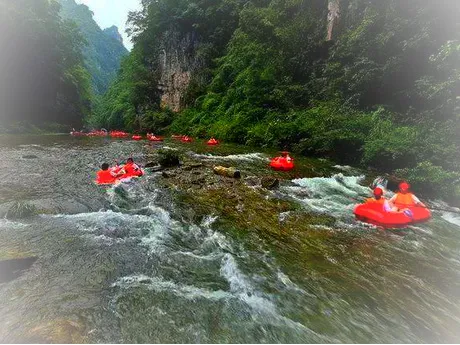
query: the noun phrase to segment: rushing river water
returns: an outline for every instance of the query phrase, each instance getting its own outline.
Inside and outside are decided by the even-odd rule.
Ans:
[[[460,342],[460,215],[453,213],[435,213],[432,221],[397,232],[384,232],[354,220],[352,199],[367,195],[369,189],[360,184],[364,177],[345,167],[340,175],[311,178],[299,178],[283,185],[277,193],[296,202],[305,213],[326,213],[335,219],[335,226],[318,225],[316,231],[328,236],[307,237],[300,232],[287,240],[272,240],[255,232],[246,237],[220,229],[215,214],[209,214],[196,224],[176,215],[179,207],[169,196],[169,191],[156,186],[157,174],[152,173],[135,183],[115,188],[98,187],[92,183],[93,175],[101,162],[133,156],[143,163],[143,143],[119,140],[45,136],[41,137],[0,137],[1,178],[0,185],[0,204],[8,205],[15,201],[33,201],[62,210],[15,221],[0,218],[0,247],[2,258],[31,257],[30,267],[14,279],[4,279],[0,286],[0,342],[38,341],[51,335],[69,341],[108,342],[191,342],[300,343],[347,342]],[[228,157],[237,165],[239,160],[266,159],[263,153]],[[202,159],[216,159],[211,156],[195,155]]]

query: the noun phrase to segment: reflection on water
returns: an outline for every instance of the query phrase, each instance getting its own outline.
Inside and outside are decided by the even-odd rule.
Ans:
[[[0,282],[0,342],[47,340],[109,342],[444,342],[458,342],[460,338],[460,279],[460,219],[454,214],[436,214],[431,222],[406,229],[403,233],[383,232],[354,220],[351,214],[353,204],[368,193],[368,189],[359,184],[363,177],[352,175],[353,171],[322,178],[299,178],[278,192],[296,201],[305,212],[326,213],[337,220],[334,226],[314,225],[314,234],[296,233],[284,242],[272,243],[270,238],[251,232],[246,236],[219,228],[218,216],[209,215],[196,224],[175,218],[173,210],[178,206],[169,203],[166,192],[158,193],[153,174],[135,184],[101,188],[92,183],[92,174],[102,162],[134,156],[142,162],[142,143],[101,139],[49,136],[0,138],[0,155],[4,174],[0,184],[0,207],[16,201],[28,201],[47,212],[23,221],[0,220],[0,247],[3,259],[23,258],[15,263],[17,274]],[[241,153],[241,159],[265,160],[264,154]],[[196,155],[196,158],[222,160],[227,158]],[[240,158],[235,155],[228,158],[237,163]],[[25,160],[24,155],[37,156]]]

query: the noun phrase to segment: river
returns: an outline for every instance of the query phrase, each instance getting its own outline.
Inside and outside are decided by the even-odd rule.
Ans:
[[[188,207],[174,201],[171,190],[157,184],[162,173],[151,173],[137,182],[118,187],[101,187],[91,183],[100,162],[134,156],[141,164],[145,163],[145,142],[99,138],[77,138],[54,136],[0,136],[0,152],[2,176],[0,184],[0,204],[9,205],[16,201],[26,201],[55,210],[19,220],[0,219],[0,259],[29,258],[25,269],[12,278],[2,277],[0,285],[0,342],[41,342],[45,341],[115,343],[205,343],[238,342],[251,343],[297,343],[364,342],[381,343],[460,342],[460,217],[457,213],[435,212],[431,221],[399,231],[383,231],[353,220],[353,198],[366,196],[369,190],[363,183],[363,174],[349,167],[336,167],[343,172],[317,177],[298,176],[267,196],[272,198],[288,199],[297,205],[296,214],[327,215],[334,222],[311,224],[311,232],[301,231],[271,236],[249,229],[221,227],[219,221],[225,214],[210,212],[199,219],[180,216]],[[233,165],[250,164],[254,160],[265,166],[266,152],[247,152],[241,147],[233,157],[213,157],[211,153],[188,153],[202,160],[232,160]],[[289,212],[274,215],[282,222]]]

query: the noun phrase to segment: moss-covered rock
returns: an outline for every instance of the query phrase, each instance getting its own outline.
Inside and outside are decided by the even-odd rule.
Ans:
[[[19,202],[15,202],[8,210],[6,213],[6,218],[11,220],[22,219],[26,218],[31,217],[37,214],[37,209],[34,205],[27,203]]]
[[[178,152],[174,150],[168,149],[162,149],[158,150],[158,162],[161,166],[166,167],[171,167],[178,166],[180,163],[180,156]]]

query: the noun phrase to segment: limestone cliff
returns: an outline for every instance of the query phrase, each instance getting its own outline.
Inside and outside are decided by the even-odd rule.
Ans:
[[[181,35],[173,31],[167,31],[163,36],[161,42],[159,58],[159,67],[160,77],[158,87],[161,94],[161,107],[170,109],[175,112],[182,110],[185,106],[184,101],[184,96],[191,81],[193,74],[199,70],[203,65],[202,61],[198,58],[196,54],[199,42],[196,34],[192,32],[184,35]]]
[[[327,29],[327,41],[330,41],[335,39],[336,38],[340,20],[341,14],[341,0],[329,0],[328,5],[328,13],[327,22],[328,22]]]

